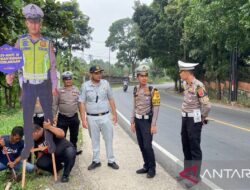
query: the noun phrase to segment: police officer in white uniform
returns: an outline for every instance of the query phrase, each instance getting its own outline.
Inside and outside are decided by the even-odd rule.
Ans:
[[[109,85],[108,81],[101,79],[103,70],[98,66],[91,66],[89,72],[90,70],[91,79],[83,84],[80,91],[80,98],[79,96],[81,118],[83,127],[89,129],[90,136],[92,141],[93,157],[92,162],[88,168],[88,170],[92,170],[97,167],[101,166],[100,159],[100,132],[102,133],[105,143],[108,162],[108,166],[114,169],[119,169],[119,166],[116,164],[114,155],[113,154],[113,128],[112,123],[110,119],[110,106],[112,111],[113,123],[116,124],[117,122],[117,116],[115,103],[110,85]]]

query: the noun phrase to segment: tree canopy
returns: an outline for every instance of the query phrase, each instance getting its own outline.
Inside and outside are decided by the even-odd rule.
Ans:
[[[72,50],[80,50],[82,51],[90,46],[89,42],[91,38],[90,35],[93,29],[89,25],[89,18],[80,10],[79,5],[76,0],[70,0],[62,3],[54,0],[0,0],[0,7],[0,45],[7,43],[13,46],[18,37],[23,34],[27,33],[24,20],[26,20],[22,14],[22,8],[29,3],[34,3],[41,7],[44,13],[44,17],[42,23],[42,34],[49,37],[54,43],[57,56],[57,66],[60,71],[71,69],[77,75],[84,73],[84,66],[82,70],[80,65],[84,65],[86,61],[76,58],[72,58]],[[16,79],[13,87],[9,87],[5,85],[5,75],[0,72],[0,100],[4,94],[6,102],[10,106],[16,102],[11,100],[11,96],[16,97],[18,96],[18,84]],[[15,91],[10,93],[9,91]]]

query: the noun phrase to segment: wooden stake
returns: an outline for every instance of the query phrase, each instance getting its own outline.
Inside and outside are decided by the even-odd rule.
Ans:
[[[23,164],[22,173],[22,190],[24,188],[25,184],[26,170],[26,164],[27,160],[25,160],[27,159],[23,160]]]
[[[12,184],[11,182],[8,182],[5,188],[5,190],[10,190],[10,188]]]
[[[54,180],[57,181],[57,172],[55,158],[55,154],[54,153],[50,154],[52,155],[52,160],[53,168],[54,176]]]

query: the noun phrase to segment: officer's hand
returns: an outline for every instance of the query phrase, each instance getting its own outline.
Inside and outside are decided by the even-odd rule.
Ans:
[[[157,132],[157,127],[155,126],[151,126],[151,134],[156,134]]]
[[[117,123],[117,114],[113,114],[113,119],[112,117],[113,123],[115,126]]]
[[[135,127],[135,123],[131,124],[131,128],[130,126],[132,132],[135,133],[136,132]]]
[[[88,129],[88,124],[86,119],[85,118],[82,122],[82,127],[86,129]]]
[[[207,121],[206,117],[202,117],[202,124],[204,125],[208,123],[208,119]]]
[[[48,118],[48,122],[44,121],[43,124],[43,128],[49,130],[51,127],[51,123],[49,119]]]
[[[8,162],[8,164],[7,164],[10,168],[14,168],[15,167],[15,163],[13,162]]]
[[[15,76],[14,73],[10,73],[12,74],[7,74],[5,78],[6,78],[6,83],[10,86],[12,86],[13,82]]]
[[[57,88],[54,88],[52,91],[52,95],[54,96],[58,96],[58,93]]]
[[[1,147],[5,146],[5,142],[3,138],[0,137],[0,146],[3,146]]]
[[[57,124],[58,118],[56,115],[53,119],[53,124]]]

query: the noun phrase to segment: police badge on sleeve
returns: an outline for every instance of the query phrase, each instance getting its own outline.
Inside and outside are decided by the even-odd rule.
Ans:
[[[158,90],[156,89],[154,89],[152,100],[153,107],[154,106],[159,106],[160,104],[160,94]]]
[[[198,87],[197,92],[199,99],[202,104],[207,104],[209,101],[208,95],[206,91],[203,87]]]

